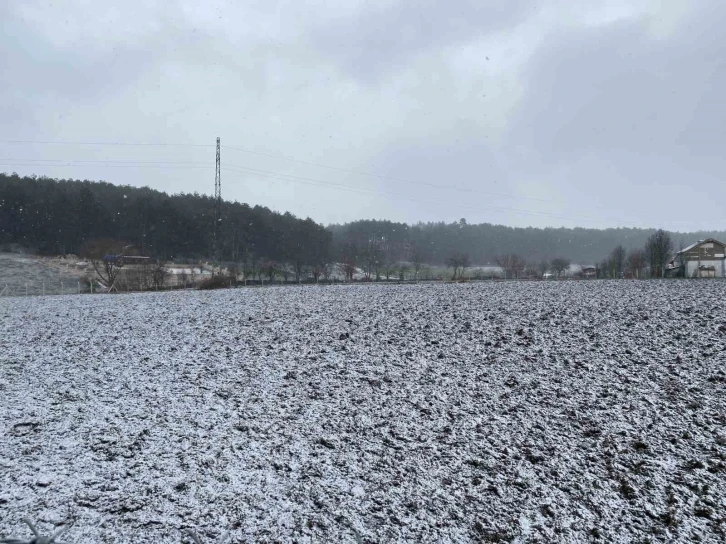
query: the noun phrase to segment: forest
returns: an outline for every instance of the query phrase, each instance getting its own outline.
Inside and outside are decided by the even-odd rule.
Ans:
[[[410,226],[404,223],[366,220],[328,227],[333,234],[334,254],[341,255],[346,252],[346,247],[354,247],[357,254],[363,253],[372,240],[382,240],[392,260],[410,260],[413,253],[426,264],[445,265],[453,255],[466,254],[474,265],[498,265],[498,256],[515,253],[530,262],[538,262],[563,256],[577,264],[596,264],[616,246],[622,246],[627,250],[642,248],[657,229],[644,229],[622,228],[601,230],[580,228],[520,228],[489,224],[468,224],[465,219],[451,223],[419,223]],[[671,233],[674,246],[687,245],[699,238],[726,238],[725,232],[699,232],[695,233]]]
[[[300,266],[314,267],[333,262],[360,263],[373,255],[388,262],[416,260],[431,265],[445,265],[456,255],[466,255],[473,265],[496,265],[498,256],[515,253],[531,263],[561,257],[580,264],[595,264],[615,247],[622,246],[625,251],[643,247],[657,229],[523,228],[489,224],[470,224],[464,219],[450,223],[419,223],[411,225],[382,220],[362,220],[340,225],[323,226],[309,218],[301,219],[289,213],[279,213],[264,207],[225,201],[222,206],[220,257],[223,262],[239,262],[254,259]],[[168,261],[186,262],[210,259],[212,255],[214,200],[209,196],[195,193],[170,195],[147,187],[142,188],[98,182],[0,174],[0,246],[18,245],[43,255],[80,254],[92,239],[112,239],[122,241],[141,254]],[[670,233],[675,248],[705,237],[726,238],[725,232],[700,232],[696,233]]]
[[[78,180],[60,180],[0,174],[0,244],[16,244],[42,255],[81,254],[92,240],[113,239],[129,244],[138,253],[167,261],[185,262],[209,259],[212,253],[213,235],[214,199],[206,195],[194,194],[171,195],[145,187],[141,188]],[[263,207],[225,201],[222,205],[220,254],[223,261],[239,261],[245,258],[267,259],[279,262],[300,261],[308,266],[328,261],[331,244],[331,233],[311,219],[302,220],[288,213],[280,214]]]

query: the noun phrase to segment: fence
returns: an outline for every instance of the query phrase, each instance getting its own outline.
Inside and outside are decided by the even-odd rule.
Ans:
[[[351,282],[336,278],[316,281],[309,279],[300,282],[294,281],[256,279],[250,280],[233,280],[225,278],[222,285],[215,286],[215,288],[228,287],[257,287],[280,286],[311,285],[378,284],[382,285],[428,283],[445,283],[507,281],[523,282],[536,281],[559,281],[553,280],[504,278],[497,276],[482,278],[468,278],[452,280],[441,278],[421,278],[417,280],[374,280],[356,279]],[[109,289],[97,280],[85,281],[45,282],[31,281],[0,284],[0,297],[14,297],[37,296],[93,294],[108,293]],[[203,280],[194,282],[166,282],[160,285],[132,285],[119,281],[115,285],[111,291],[119,293],[189,290],[194,290],[201,287]],[[575,280],[580,278],[566,277],[559,280]]]
[[[14,278],[10,275],[0,280],[0,296],[37,296],[106,293],[108,289],[100,280],[97,275],[89,275],[75,277],[67,275],[53,278],[47,277]],[[186,275],[182,274],[166,274],[161,277],[142,273],[136,270],[125,271],[117,276],[112,290],[116,292],[132,292],[185,289],[195,288],[209,278],[211,274]]]
[[[109,291],[102,283],[95,281],[45,282],[29,282],[0,284],[0,297],[48,296],[53,295],[69,295],[106,293]],[[194,289],[198,286],[190,283],[186,285],[180,284],[165,284],[161,286],[141,288],[134,288],[123,284],[119,284],[112,290],[120,293],[133,292],[182,290],[187,289]]]
[[[97,280],[77,280],[56,282],[24,281],[0,284],[0,297],[13,297],[90,294],[108,293],[109,289]],[[171,281],[166,281],[162,284],[155,284],[142,285],[121,281],[117,281],[112,291],[118,293],[188,290],[194,290],[200,287],[207,278],[198,279],[194,281],[176,281],[174,277]],[[234,280],[225,277],[221,285],[214,287],[266,287],[272,285],[298,285],[298,282],[277,280],[270,281],[263,279]],[[318,284],[335,284],[346,283],[341,280],[332,280],[326,281],[320,280]],[[316,282],[312,281],[305,281],[300,283],[308,285]]]
[[[103,292],[103,287],[99,283],[80,281],[75,282],[69,281],[64,282],[38,282],[6,283],[0,286],[0,296],[34,296],[57,295],[64,295],[97,292]]]
[[[25,540],[14,538],[5,538],[0,540],[0,544],[65,544],[57,540],[60,536],[66,532],[70,527],[66,527],[59,530],[50,536],[42,536],[33,523],[26,518],[22,520],[29,528],[35,537],[29,540]],[[202,540],[195,531],[188,529],[184,531],[195,544],[203,544]],[[216,542],[218,544],[223,544],[227,542],[230,536],[229,532],[225,532]]]

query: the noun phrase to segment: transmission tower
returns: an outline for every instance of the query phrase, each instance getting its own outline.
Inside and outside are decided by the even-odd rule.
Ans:
[[[213,270],[220,265],[221,233],[221,174],[220,151],[220,137],[216,138],[216,161],[215,180],[214,213],[213,248]]]

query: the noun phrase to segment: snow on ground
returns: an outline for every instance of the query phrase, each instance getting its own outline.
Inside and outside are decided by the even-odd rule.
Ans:
[[[0,253],[0,291],[5,296],[11,295],[18,296],[27,294],[32,295],[50,294],[73,293],[77,292],[79,282],[85,272],[60,261],[26,254]]]
[[[71,543],[181,542],[183,528],[195,528],[207,543],[229,528],[234,542],[468,542],[472,541],[569,542],[724,541],[726,519],[726,282],[690,280],[279,287],[217,291],[0,299],[0,537],[30,537],[20,518],[27,516],[48,533],[69,519],[75,522],[62,539]]]

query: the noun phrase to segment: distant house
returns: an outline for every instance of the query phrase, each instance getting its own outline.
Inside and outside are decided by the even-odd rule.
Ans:
[[[597,270],[595,266],[582,266],[581,271],[582,277],[585,278],[595,278],[597,275]]]
[[[697,242],[677,252],[673,260],[667,264],[666,270],[670,276],[682,276],[690,278],[716,277],[721,278],[726,277],[726,244],[712,238],[708,238]]]
[[[151,258],[146,256],[126,255],[119,255],[109,254],[104,256],[103,260],[107,262],[114,262],[117,266],[122,267],[125,265],[147,265],[152,263]]]
[[[145,265],[152,264],[152,260],[148,256],[128,255],[120,255],[116,257],[118,257],[121,266],[126,265]]]

